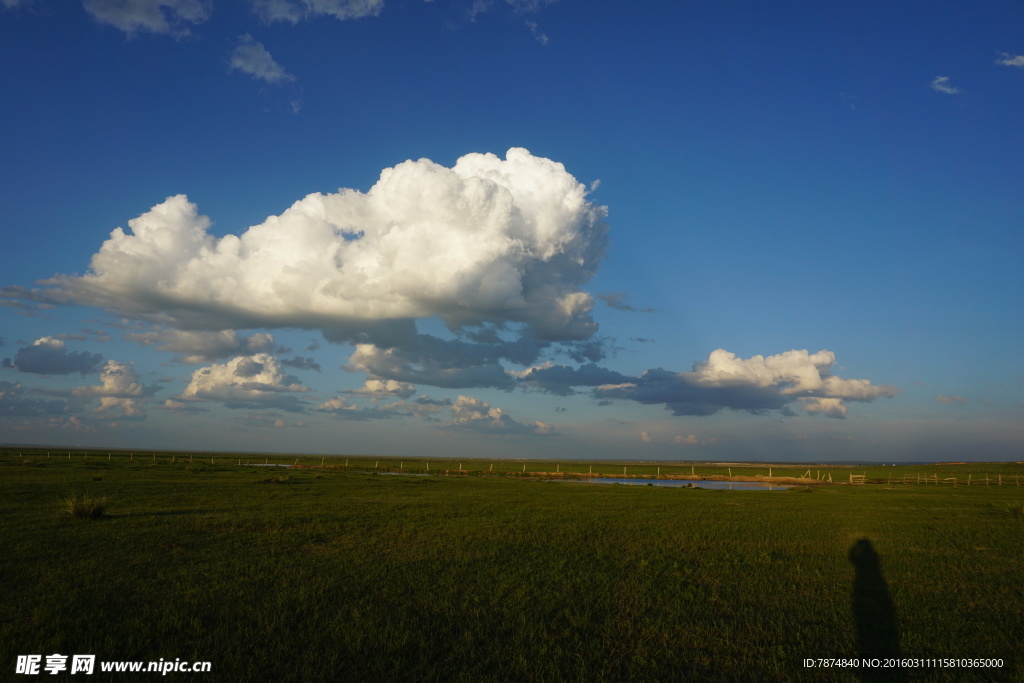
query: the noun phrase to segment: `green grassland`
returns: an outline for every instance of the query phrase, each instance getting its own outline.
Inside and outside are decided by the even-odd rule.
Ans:
[[[1002,658],[1002,669],[920,667],[877,680],[1021,680],[1024,676],[1024,486],[1015,485],[1024,468],[1014,463],[908,467],[826,468],[837,483],[855,472],[881,484],[803,487],[785,492],[721,491],[545,482],[521,472],[587,471],[592,463],[495,461],[491,478],[491,461],[429,461],[431,477],[384,476],[384,471],[427,473],[427,461],[351,456],[324,460],[328,468],[288,469],[245,465],[264,462],[294,464],[295,456],[72,452],[0,451],[0,679],[14,678],[17,654],[89,653],[101,660],[211,660],[210,681],[859,680],[856,669],[805,669],[805,657]],[[689,474],[691,464],[594,463],[595,474]],[[73,516],[64,502],[71,496],[106,501],[102,516]],[[800,476],[808,465],[772,466],[772,476]],[[957,478],[962,484],[916,484],[923,474]],[[693,465],[696,475],[725,474],[729,466]],[[298,456],[299,464],[320,465],[320,457]],[[442,476],[441,471],[460,469],[471,476]],[[110,680],[134,680],[130,674],[111,674]],[[768,465],[743,472],[768,475]]]

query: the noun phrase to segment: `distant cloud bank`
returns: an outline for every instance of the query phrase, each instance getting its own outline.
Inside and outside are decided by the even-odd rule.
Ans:
[[[847,413],[845,401],[871,401],[879,397],[893,397],[896,392],[896,387],[871,384],[870,380],[841,378],[830,373],[835,361],[834,353],[826,350],[811,354],[804,350],[794,350],[768,357],[757,355],[745,360],[722,348],[710,353],[707,360],[695,363],[691,372],[674,373],[660,368],[648,370],[639,377],[624,382],[599,386],[594,389],[594,395],[601,400],[625,399],[647,404],[662,404],[675,415],[704,416],[728,409],[759,413],[776,410],[792,416],[791,403],[798,403],[807,414],[821,414],[829,417],[844,418]]]

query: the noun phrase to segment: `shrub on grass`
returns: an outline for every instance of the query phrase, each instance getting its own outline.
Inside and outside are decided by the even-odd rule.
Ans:
[[[79,494],[72,492],[61,500],[62,509],[77,518],[82,518],[95,519],[101,517],[106,509],[107,501],[107,497],[94,497],[84,494]]]

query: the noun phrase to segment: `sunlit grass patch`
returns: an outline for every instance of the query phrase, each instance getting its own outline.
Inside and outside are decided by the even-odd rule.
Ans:
[[[1006,514],[1017,520],[1024,520],[1024,503],[1020,502],[1012,502],[1006,504],[1003,509]]]

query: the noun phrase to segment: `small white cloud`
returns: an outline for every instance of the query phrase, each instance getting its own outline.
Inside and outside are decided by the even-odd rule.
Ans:
[[[969,400],[959,395],[944,396],[946,395],[937,395],[936,400],[941,404],[947,404],[955,403],[959,405],[965,405]]]
[[[188,24],[199,24],[205,22],[210,16],[209,3],[204,0],[84,0],[84,6],[86,11],[98,21],[113,26],[131,36],[140,31],[174,35],[179,37],[189,35]]]
[[[468,17],[471,22],[476,20],[477,16],[485,12],[489,9],[491,4],[489,0],[473,0],[473,1],[468,12]]]
[[[340,411],[353,411],[359,409],[356,405],[349,403],[348,400],[343,397],[337,397],[328,400],[317,406],[316,410],[320,412],[325,412],[332,413]]]
[[[100,376],[100,385],[96,386],[79,387],[72,390],[72,395],[87,397],[102,397],[139,398],[152,395],[156,389],[142,385],[138,374],[134,371],[133,364],[110,360],[106,364]]]
[[[938,76],[931,82],[930,87],[934,90],[946,94],[958,94],[960,90],[950,85],[950,78],[943,76]]]
[[[542,45],[547,45],[549,42],[549,37],[541,31],[539,30],[537,22],[527,20],[525,24],[530,30],[535,40]]]
[[[995,61],[999,64],[1013,67],[1024,68],[1024,55],[1011,55],[1007,53],[1001,53],[1002,57]]]
[[[322,16],[331,16],[341,21],[379,15],[384,8],[384,0],[252,0],[253,11],[267,23],[278,21],[288,22],[294,24],[302,20]]]
[[[387,379],[389,380],[370,379],[365,381],[361,388],[345,392],[355,395],[370,397],[376,399],[390,397],[408,398],[415,393],[415,386],[410,383]]]
[[[452,405],[451,399],[432,399],[426,395],[422,395],[414,399],[382,405],[376,408],[377,411],[388,412],[403,415],[410,415],[427,419],[434,419],[435,415]]]
[[[185,402],[171,398],[165,400],[161,407],[172,412],[189,413],[208,412],[205,408]]]
[[[652,441],[651,435],[646,431],[641,431],[639,437],[641,442],[648,443]]]
[[[551,4],[555,2],[555,0],[506,0],[506,3],[519,13],[532,13],[536,12],[545,5]]]
[[[141,418],[145,416],[144,399],[154,394],[157,388],[153,386],[144,386],[141,382],[131,363],[124,363],[112,360],[107,362],[100,376],[100,385],[94,386],[79,387],[72,390],[72,395],[83,398],[99,398],[100,402],[94,413],[118,412],[124,418]]]
[[[819,413],[829,417],[837,418],[841,419],[846,417],[847,413],[847,409],[842,399],[838,398],[806,397],[802,397],[800,401],[805,412],[809,414],[815,414]]]
[[[294,77],[275,61],[267,49],[248,34],[239,37],[239,43],[231,55],[230,68],[244,72],[254,77],[270,83],[276,83],[294,81]]]
[[[674,437],[674,442],[678,444],[689,445],[696,445],[700,443],[699,438],[695,435],[691,434],[686,436],[678,435]]]
[[[535,422],[530,425],[518,422],[500,408],[492,407],[489,403],[476,398],[460,394],[450,408],[452,420],[444,425],[449,428],[466,429],[496,435],[529,434],[548,435],[554,432],[551,424],[543,422]]]

